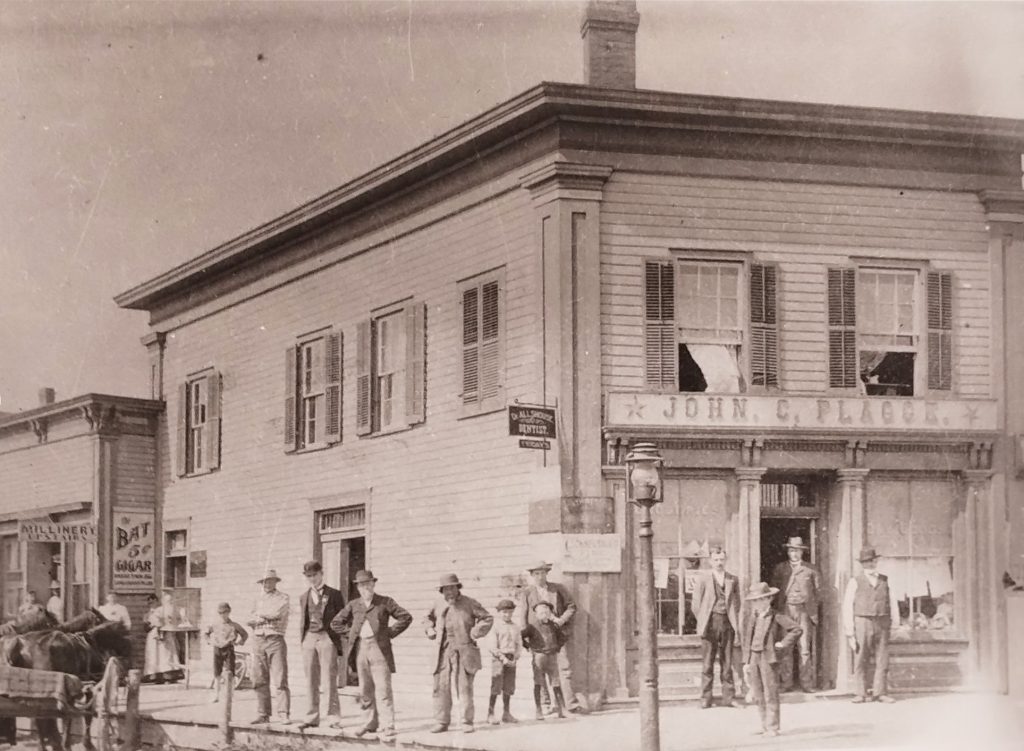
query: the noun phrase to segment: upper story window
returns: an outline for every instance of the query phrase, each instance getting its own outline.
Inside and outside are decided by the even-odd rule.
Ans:
[[[462,341],[461,347],[462,389],[460,396],[464,416],[504,408],[504,269],[499,269],[461,282],[459,288]]]
[[[189,378],[179,387],[178,432],[178,445],[177,468],[179,476],[201,474],[219,468],[221,449],[221,378],[219,373],[209,370]]]
[[[828,270],[829,383],[832,388],[855,388],[869,396],[915,396],[930,390],[950,390],[952,386],[952,276],[947,273],[929,272],[923,275],[918,269],[863,266],[859,268],[833,268]]]
[[[342,424],[343,336],[341,332],[323,332],[318,335],[301,338],[296,346],[288,348],[286,352],[285,441],[286,451],[321,448],[341,441]]]
[[[391,307],[360,323],[357,332],[357,350],[356,417],[357,435],[395,431],[425,421],[425,355],[426,333],[425,307],[422,303],[410,302],[401,306]]]
[[[645,376],[649,387],[687,392],[740,393],[750,386],[763,388],[778,386],[776,302],[776,267],[732,261],[686,259],[678,261],[647,261],[644,274]]]

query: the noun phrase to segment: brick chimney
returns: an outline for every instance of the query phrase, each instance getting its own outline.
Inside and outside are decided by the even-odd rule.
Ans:
[[[584,49],[584,83],[591,86],[624,89],[636,89],[636,34],[639,23],[635,0],[588,0],[581,27]]]
[[[53,404],[55,401],[55,390],[51,387],[46,387],[39,389],[38,394],[39,406],[47,406]]]

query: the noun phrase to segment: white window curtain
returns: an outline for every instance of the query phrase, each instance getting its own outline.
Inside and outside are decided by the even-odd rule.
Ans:
[[[707,385],[706,392],[711,393],[740,393],[741,378],[738,360],[738,347],[732,345],[710,344],[687,344],[687,348],[691,356],[701,370]]]

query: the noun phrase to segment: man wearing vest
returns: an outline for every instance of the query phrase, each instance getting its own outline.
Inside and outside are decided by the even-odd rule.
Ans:
[[[890,703],[894,701],[887,693],[887,681],[889,636],[893,616],[898,617],[898,609],[886,577],[876,571],[878,556],[873,547],[864,547],[859,556],[862,572],[848,582],[843,603],[843,624],[850,648],[854,652],[855,704],[871,700]],[[873,688],[871,698],[867,694],[866,666],[869,662],[874,662]]]
[[[733,653],[735,641],[740,628],[739,617],[740,599],[738,591],[739,583],[737,576],[725,571],[726,552],[720,547],[710,549],[711,570],[700,572],[695,581],[692,605],[697,623],[697,634],[701,636],[702,656],[702,708],[710,708],[712,701],[715,659],[717,654],[720,669],[721,689],[721,706],[734,707],[735,685],[733,673]]]
[[[331,622],[344,605],[343,597],[340,591],[325,585],[321,562],[313,560],[306,563],[302,569],[310,588],[300,596],[301,628],[301,645],[309,705],[308,713],[298,728],[318,727],[320,718],[320,696],[321,680],[325,680],[328,698],[328,714],[336,723],[340,718],[340,708],[338,690],[338,655],[341,651],[339,635],[331,629]]]
[[[814,659],[816,648],[816,631],[818,620],[818,606],[819,576],[818,571],[803,560],[804,551],[808,550],[801,537],[790,537],[786,545],[788,560],[780,563],[774,568],[770,582],[771,586],[779,590],[775,603],[776,611],[787,615],[798,623],[802,631],[799,641],[799,664],[798,681],[803,693],[814,693],[816,683]],[[780,656],[780,682],[782,691],[791,691],[795,685],[793,649]]]

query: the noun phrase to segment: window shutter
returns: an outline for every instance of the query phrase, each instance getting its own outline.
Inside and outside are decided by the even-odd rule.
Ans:
[[[297,364],[297,349],[294,345],[286,349],[285,393],[284,416],[284,443],[286,452],[295,451],[297,442],[296,428],[297,408],[296,378]]]
[[[188,413],[187,383],[182,383],[178,389],[178,407],[177,440],[176,471],[179,477],[187,475],[187,447]]]
[[[421,423],[425,421],[425,324],[426,309],[424,303],[413,303],[405,308],[406,343],[407,348],[406,359],[406,418],[409,425]]]
[[[777,313],[777,267],[773,265],[752,264],[750,268],[750,293],[751,385],[756,386],[773,387],[778,385],[778,336]]]
[[[372,346],[371,321],[365,320],[359,322],[357,326],[357,362],[356,395],[357,400],[356,411],[356,431],[358,435],[365,435],[372,432],[371,407]]]
[[[645,380],[648,387],[656,389],[677,389],[677,363],[678,357],[675,333],[674,304],[674,270],[672,262],[645,262],[644,285],[644,336]]]
[[[952,390],[952,274],[945,272],[928,272],[927,277],[928,359],[928,388],[934,390]]]
[[[501,338],[500,303],[501,291],[498,281],[488,281],[481,286],[480,361],[480,402],[493,400],[499,396],[502,386],[502,375],[500,371],[502,342]]]
[[[477,402],[480,398],[480,351],[479,286],[474,286],[464,290],[462,296],[462,398],[463,404],[471,404]]]
[[[218,469],[220,465],[221,449],[221,408],[222,380],[219,372],[215,372],[207,377],[206,382],[207,405],[206,442],[204,460],[204,467],[209,470]]]
[[[342,428],[343,410],[342,406],[343,366],[343,332],[334,332],[327,335],[324,369],[326,423],[325,439],[328,444],[339,443],[342,438]]]
[[[829,349],[829,386],[835,388],[851,388],[857,386],[856,321],[856,299],[855,294],[856,270],[852,268],[829,268],[827,272],[828,288],[827,292]]]

